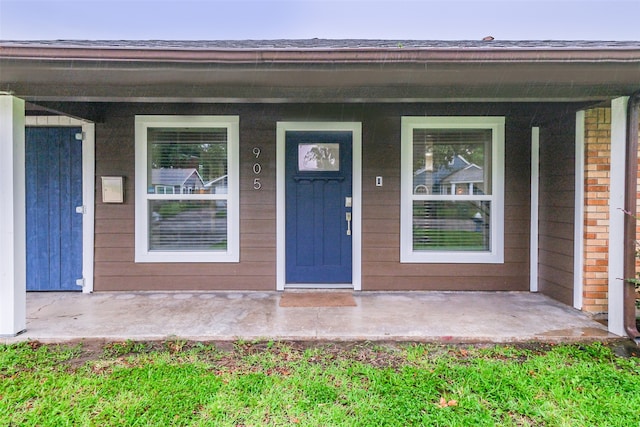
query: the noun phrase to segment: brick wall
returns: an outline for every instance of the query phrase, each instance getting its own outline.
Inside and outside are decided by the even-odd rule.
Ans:
[[[585,202],[584,235],[585,242],[584,269],[583,310],[592,313],[606,313],[608,309],[607,291],[608,287],[608,254],[609,206],[608,202],[610,178],[611,132],[611,108],[597,108],[585,111]],[[637,182],[637,211],[640,215],[640,149],[638,155],[638,163],[639,178]],[[636,227],[636,236],[640,241],[640,220]],[[640,271],[640,258],[636,263],[636,271]]]
[[[585,200],[584,233],[585,244],[584,249],[584,273],[583,310],[592,313],[605,313],[608,309],[607,293],[608,283],[608,249],[609,227],[609,196],[611,140],[611,108],[596,108],[585,111]]]

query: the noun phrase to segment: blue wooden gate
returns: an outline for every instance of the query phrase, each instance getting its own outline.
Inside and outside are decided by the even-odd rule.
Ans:
[[[58,127],[28,127],[25,134],[26,174],[26,237],[27,263],[26,270],[28,291],[78,291],[82,289],[75,282],[82,277],[83,250],[82,245],[82,213],[76,213],[76,207],[82,206],[82,141],[75,138],[82,128]]]
[[[352,195],[352,133],[341,131],[287,131],[285,138],[286,164],[285,168],[286,230],[286,282],[292,284],[352,284],[352,274],[351,199]]]

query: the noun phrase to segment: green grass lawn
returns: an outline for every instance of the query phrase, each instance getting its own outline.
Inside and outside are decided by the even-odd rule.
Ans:
[[[25,343],[0,347],[0,426],[261,426],[265,425],[338,426],[640,426],[640,358],[617,357],[605,344],[560,345],[532,344],[517,346],[450,346],[419,344],[321,343],[310,344],[270,342],[198,343],[177,341],[160,343],[88,343],[72,346]]]

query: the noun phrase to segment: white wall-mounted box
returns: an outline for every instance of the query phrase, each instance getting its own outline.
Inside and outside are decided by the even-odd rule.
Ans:
[[[122,176],[102,176],[102,199],[103,203],[124,203],[124,191],[123,182],[124,180]]]

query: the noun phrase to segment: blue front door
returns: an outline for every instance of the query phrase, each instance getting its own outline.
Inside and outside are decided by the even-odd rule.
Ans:
[[[26,176],[26,209],[27,291],[78,291],[82,289],[75,282],[82,277],[82,213],[76,213],[76,207],[82,206],[82,141],[75,138],[82,128],[54,127],[28,127],[25,134]]]
[[[286,165],[285,170],[286,228],[286,280],[288,284],[352,284],[352,238],[351,233],[352,177],[352,133],[344,131],[287,131],[285,138]]]

